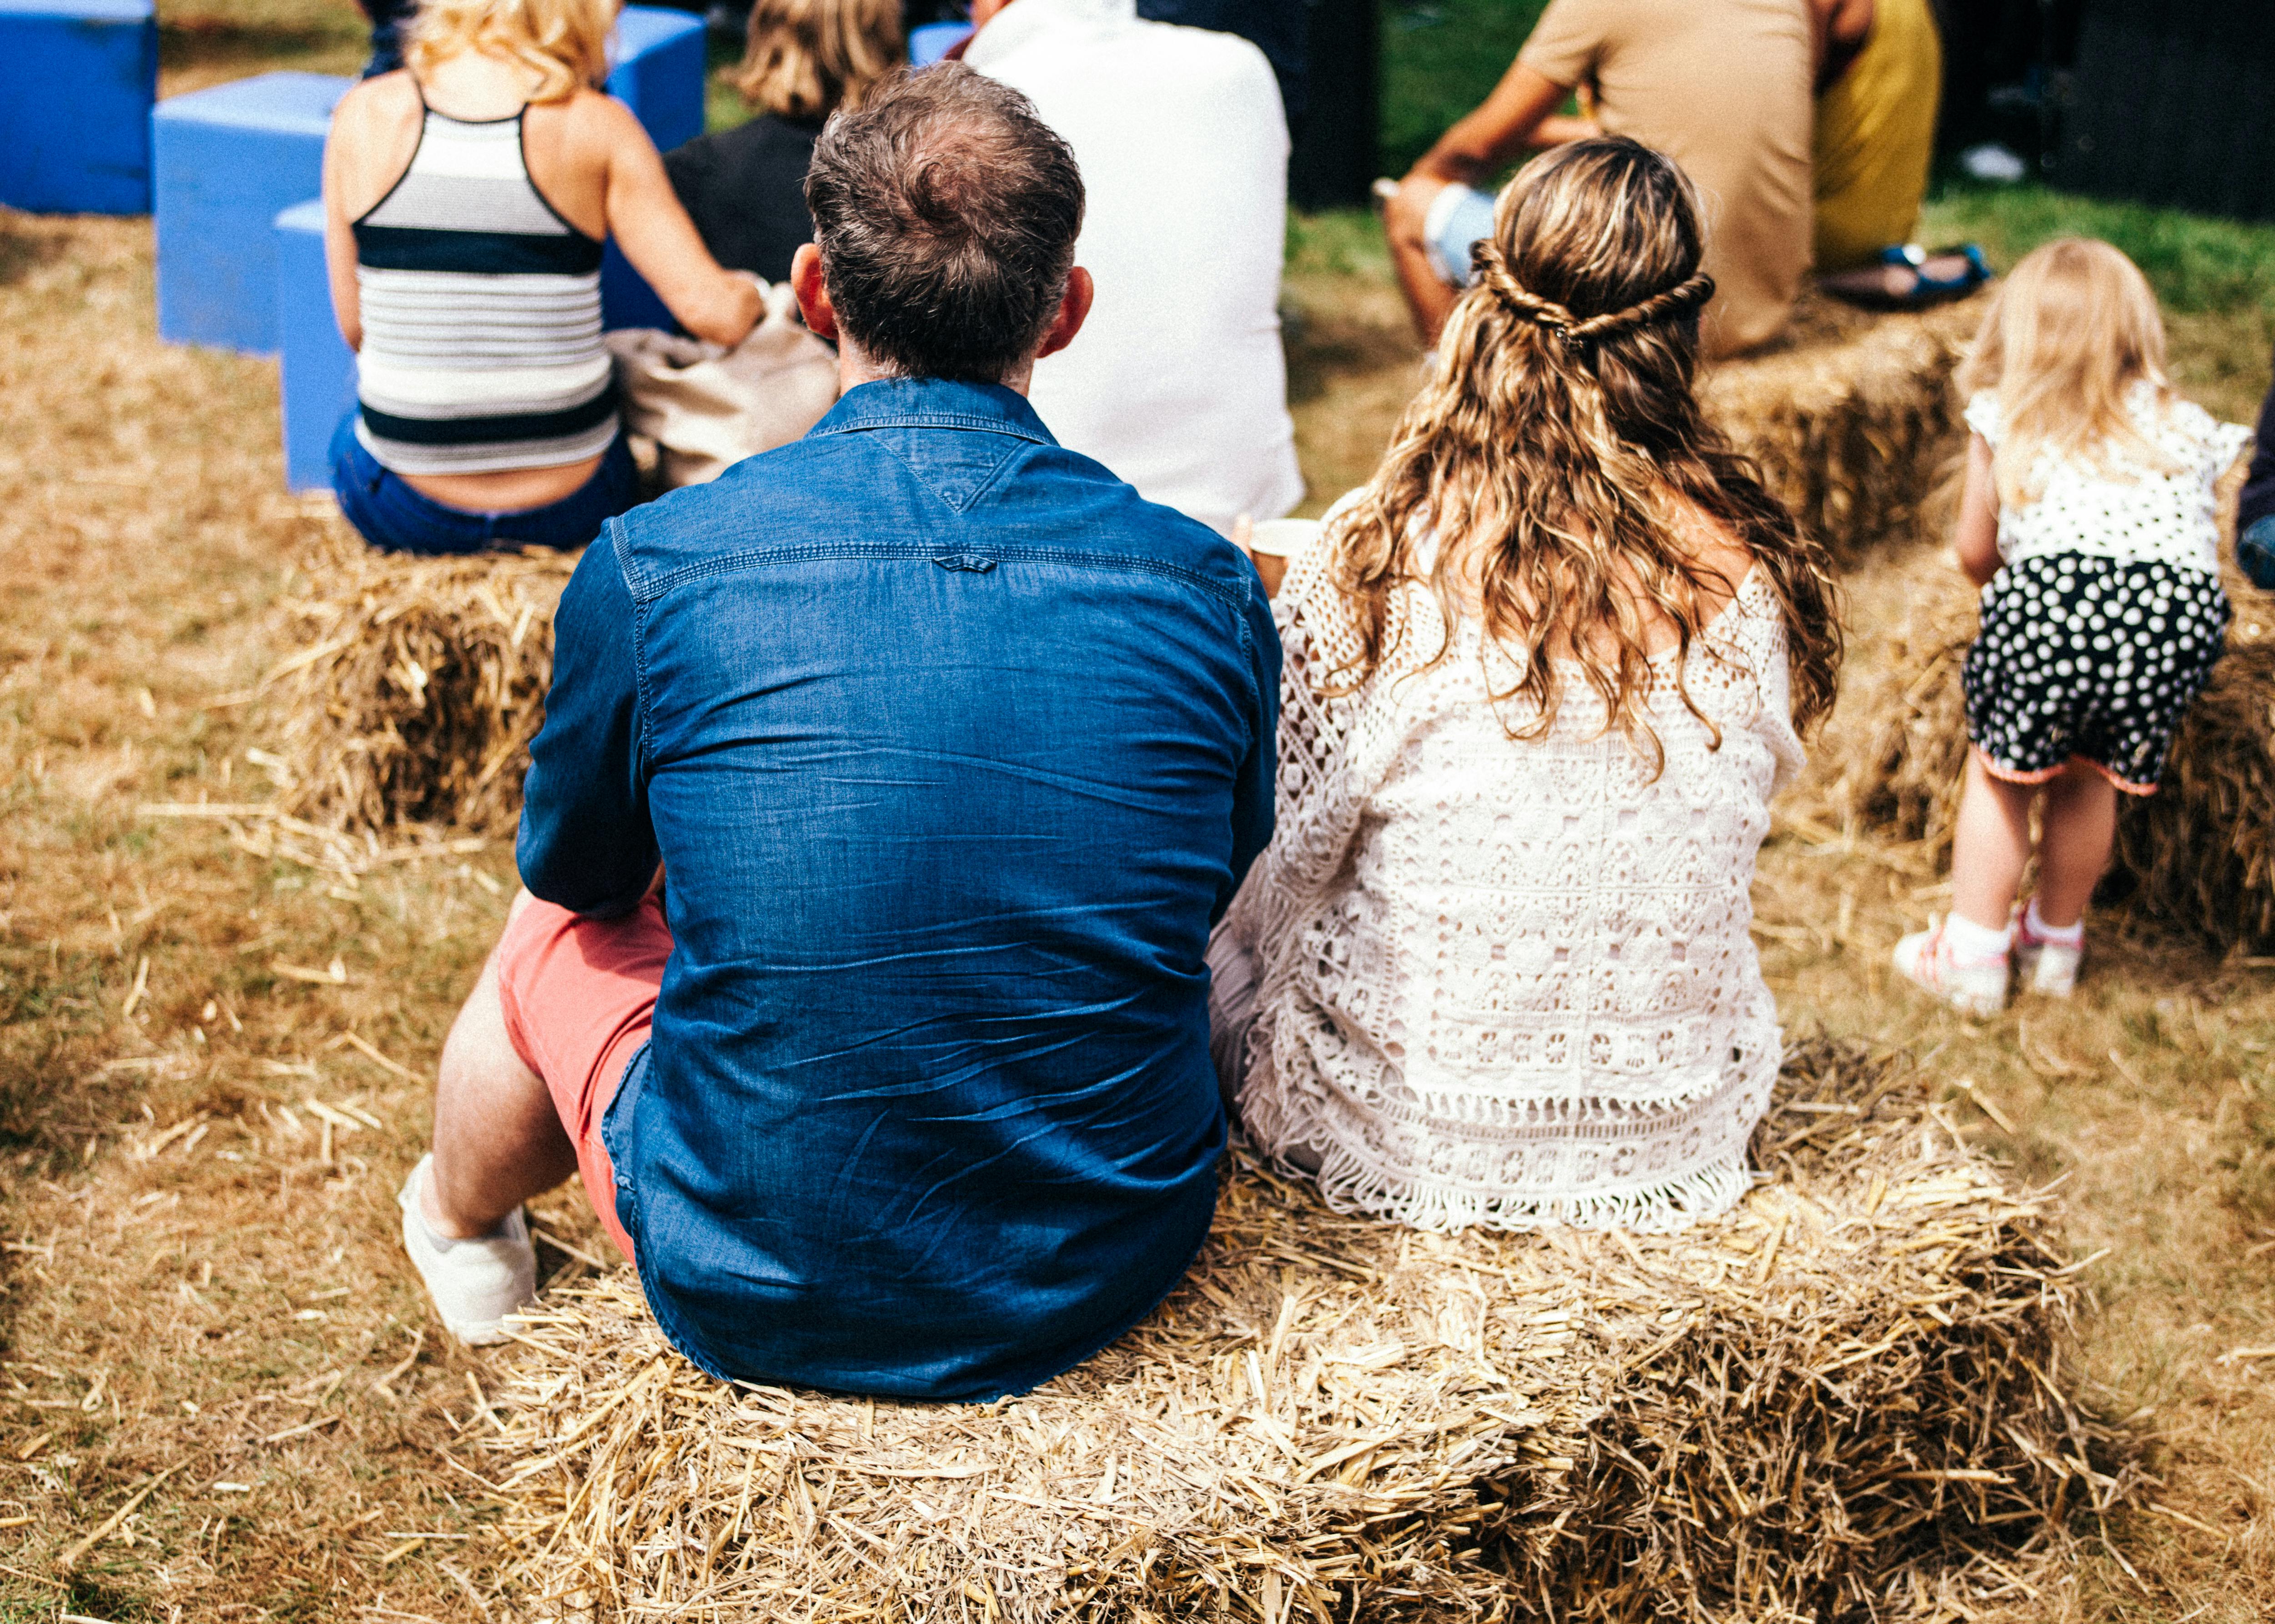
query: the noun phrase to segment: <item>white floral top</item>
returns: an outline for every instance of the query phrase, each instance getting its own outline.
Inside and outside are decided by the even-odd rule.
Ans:
[[[2135,562],[2158,562],[2217,574],[2218,567],[2216,483],[2253,437],[2251,428],[2218,421],[2194,403],[2160,393],[2156,385],[2143,379],[2131,386],[2127,407],[2143,435],[2168,455],[2175,467],[2169,472],[2141,468],[2114,456],[2107,467],[2043,451],[2028,482],[2042,492],[2037,499],[1999,512],[1998,546],[2003,562],[2057,553],[2076,553]],[[2004,433],[2003,412],[1995,390],[1976,392],[1965,407],[1964,421],[1996,451]]]

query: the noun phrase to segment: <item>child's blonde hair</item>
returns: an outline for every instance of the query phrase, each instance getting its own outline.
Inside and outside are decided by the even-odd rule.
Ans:
[[[2164,402],[2172,392],[2165,370],[2165,337],[2155,296],[2139,268],[2112,245],[2091,238],[2063,238],[2044,244],[2018,261],[1999,287],[1956,379],[1961,392],[1996,391],[2003,432],[1992,467],[2001,504],[2028,502],[2041,494],[2033,477],[2043,455],[2079,459],[2112,473],[2120,465],[2168,472],[2169,458],[2146,437],[2126,407],[2133,385],[2146,381]]]
[[[843,108],[858,109],[869,90],[905,59],[901,0],[754,0],[748,20],[746,53],[735,78],[738,88],[756,111],[781,117],[820,119]]]
[[[582,87],[601,86],[608,75],[607,49],[622,0],[421,0],[404,43],[404,58],[414,75],[424,76],[445,60],[469,51],[510,59],[531,68],[539,80],[529,99],[539,103],[564,100]]]

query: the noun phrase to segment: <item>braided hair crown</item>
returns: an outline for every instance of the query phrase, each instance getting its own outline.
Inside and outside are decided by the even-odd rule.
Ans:
[[[1474,245],[1471,261],[1478,279],[1509,312],[1546,330],[1572,351],[1655,324],[1686,317],[1704,306],[1714,291],[1714,280],[1702,271],[1624,308],[1581,318],[1562,305],[1529,290],[1514,275],[1500,247],[1488,238]]]

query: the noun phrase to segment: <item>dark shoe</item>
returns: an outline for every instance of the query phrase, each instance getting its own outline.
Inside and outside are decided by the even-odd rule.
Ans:
[[[2236,555],[2239,566],[2254,585],[2264,590],[2275,591],[2275,515],[2260,519],[2242,531],[2236,540]]]
[[[1916,245],[1902,245],[1883,249],[1876,267],[1828,275],[1819,283],[1827,292],[1863,307],[1887,310],[1918,310],[1969,295],[1989,279],[1991,273],[1979,245],[1969,242],[1927,252]],[[1935,271],[1930,268],[1947,261],[1959,261],[1958,268]]]

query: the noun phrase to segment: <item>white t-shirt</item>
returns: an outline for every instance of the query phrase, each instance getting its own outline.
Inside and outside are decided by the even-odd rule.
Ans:
[[[2198,405],[2174,397],[2163,398],[2155,384],[2141,379],[2128,390],[2126,407],[2136,426],[2174,465],[2169,472],[2129,466],[2120,453],[2105,469],[2075,457],[2042,451],[2028,480],[2040,493],[2037,499],[2000,510],[1997,544],[2003,562],[2059,553],[2075,553],[2137,562],[2157,562],[2216,573],[2218,570],[2216,483],[2252,437],[2251,428],[2219,422]],[[2005,419],[1995,390],[1973,395],[1964,410],[1964,421],[1996,452],[2003,437]]]
[[[1302,498],[1277,310],[1284,244],[1288,132],[1276,82],[1262,52],[1235,35],[1138,19],[1134,0],[1015,0],[971,42],[966,64],[1024,93],[1075,151],[1086,187],[1087,212],[1077,258],[1097,282],[1096,304],[1085,329],[1067,350],[1038,364],[1030,399],[1059,442],[1100,462],[1145,495],[1226,532],[1243,512],[1259,520],[1283,516]]]

